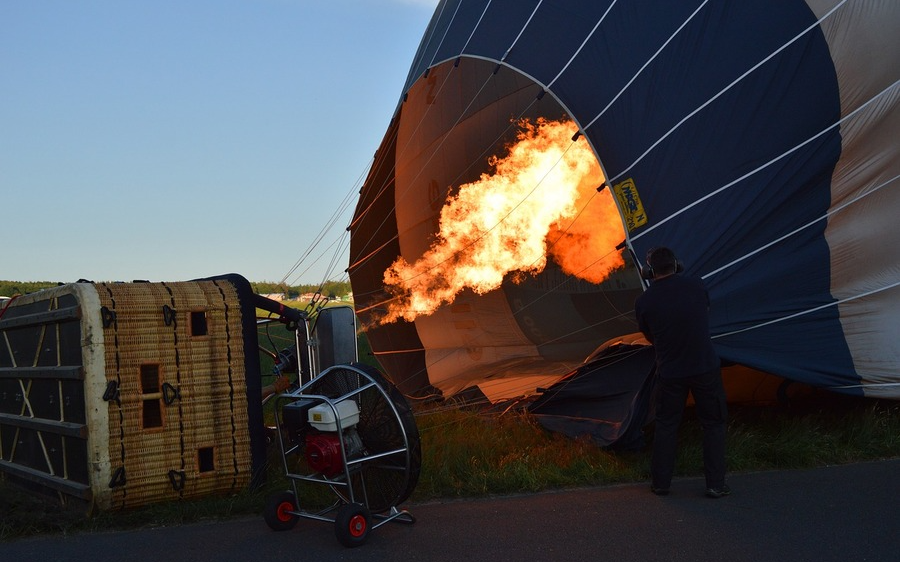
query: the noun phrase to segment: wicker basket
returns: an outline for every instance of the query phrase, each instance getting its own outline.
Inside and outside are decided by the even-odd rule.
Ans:
[[[259,458],[262,423],[259,408],[259,370],[254,331],[246,330],[247,300],[240,297],[241,284],[234,277],[177,283],[75,283],[28,295],[15,300],[0,320],[0,335],[6,342],[0,346],[0,469],[12,477],[87,502],[100,509],[122,509],[161,501],[232,492],[247,488],[264,459]]]

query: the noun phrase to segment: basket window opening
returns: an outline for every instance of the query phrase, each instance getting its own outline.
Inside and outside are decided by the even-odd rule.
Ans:
[[[141,399],[142,411],[142,425],[143,429],[153,429],[163,427],[162,397],[160,378],[160,368],[159,364],[142,364],[140,367]]]
[[[195,337],[208,335],[208,325],[206,311],[192,311],[190,314],[190,324],[191,336]]]
[[[215,468],[215,462],[214,447],[203,447],[198,449],[198,473],[214,472]]]

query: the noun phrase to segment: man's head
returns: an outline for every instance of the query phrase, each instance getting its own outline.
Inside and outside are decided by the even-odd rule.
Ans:
[[[676,273],[679,269],[679,264],[673,251],[666,247],[657,247],[649,249],[646,256],[646,262],[650,270],[651,278]]]

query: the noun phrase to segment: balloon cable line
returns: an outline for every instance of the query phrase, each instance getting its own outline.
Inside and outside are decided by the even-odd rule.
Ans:
[[[501,63],[505,61],[531,23],[543,2],[545,0],[539,0],[526,21],[521,28],[513,41],[500,60]]]
[[[598,29],[617,2],[617,0],[613,0],[591,30],[585,37],[581,44],[572,55],[563,67],[559,71],[555,77],[547,84],[547,89],[550,89],[555,82],[562,76],[582,51]]]
[[[742,329],[714,335],[713,338],[722,338],[788,320],[847,302],[862,298],[888,290],[900,285],[900,280],[874,289],[853,295],[818,306],[749,326]],[[705,278],[779,242],[814,224],[823,220],[855,203],[897,180],[900,176],[895,176],[871,190],[858,196],[818,218],[782,237],[721,268],[704,276]]]
[[[473,27],[460,52],[465,52],[466,49],[477,31],[483,20],[485,15],[491,6],[492,0],[488,0],[485,4],[484,8],[481,13],[478,20]],[[457,8],[462,5],[462,1]],[[449,25],[448,30],[449,32]]]
[[[372,202],[364,209],[356,213],[350,224],[351,229],[363,218],[371,212],[372,208],[375,203],[395,180],[396,156],[392,159],[388,157],[389,151],[383,151],[379,148],[376,153],[375,158],[370,175],[378,176],[385,167],[390,166],[384,181],[372,198]],[[389,129],[390,135],[383,140],[380,146],[389,145],[396,145],[397,139],[399,135],[399,120],[402,113],[402,107],[398,109],[391,121]],[[364,181],[360,191],[361,195],[366,186]],[[443,89],[443,82],[438,89],[438,92]],[[426,116],[430,108],[427,108],[425,114]],[[418,126],[414,130],[418,130]]]
[[[603,116],[606,112],[624,93],[631,85],[642,73],[665,49],[674,39],[687,25],[702,8],[705,7],[709,0],[704,0],[694,11],[675,31],[640,68],[632,77],[595,117],[587,124],[583,128],[585,131],[593,125],[599,118]]]
[[[428,68],[434,67],[435,58],[443,45],[456,17],[461,6],[463,2],[459,2],[456,7],[445,29],[444,28],[444,33],[435,49],[435,50],[432,56],[430,64],[429,63]],[[444,5],[442,4],[441,11],[443,16],[443,11]]]
[[[900,176],[898,175],[838,206],[828,210],[825,214],[805,224],[730,262],[714,270],[702,275],[702,279],[706,279],[751,257],[783,241],[843,210],[853,204],[875,193],[884,187],[896,181]]]
[[[623,177],[678,128],[746,78],[756,70],[768,62],[791,45],[813,30],[818,28],[823,21],[829,17],[848,0],[842,0],[819,19],[750,68],[705,102],[684,117],[649,147],[631,164],[609,179],[611,185]],[[646,234],[647,230],[640,234]]]
[[[714,335],[713,339],[723,338],[796,318],[848,302],[883,292],[894,288],[900,286],[900,280],[895,282],[861,293],[803,310],[792,314],[786,315],[737,330],[732,331],[725,333]]]
[[[767,162],[744,174],[719,188],[710,192],[654,224],[631,238],[632,241],[639,239],[655,229],[696,206],[714,197],[783,159],[838,127],[887,93],[896,88],[900,81],[895,82],[874,96],[846,115],[817,133]]]
[[[289,277],[293,275],[325,237],[352,203],[356,189],[366,174],[366,170],[371,166],[368,164],[360,175],[353,187],[347,194],[329,219],[310,244],[307,249],[282,278],[280,282],[282,284],[286,283]],[[308,271],[309,267],[303,272],[300,275]]]
[[[405,145],[400,148],[400,152],[395,156],[394,161],[391,165],[391,173],[388,173],[383,184],[376,195],[372,198],[373,202],[381,197],[392,183],[396,186],[395,182],[396,176],[395,172],[396,162],[400,157],[405,154],[417,132],[418,132],[425,118],[431,110],[431,107],[429,106],[420,120],[416,124]],[[387,223],[389,216],[386,214],[377,228],[373,230],[373,233],[362,249],[363,252],[368,247],[368,243],[374,239],[374,234],[380,231]],[[444,78],[437,91],[434,97],[439,97],[447,83],[454,69],[451,69]],[[453,125],[454,128],[461,120],[465,113],[465,109],[462,114]],[[372,204],[365,211],[366,214],[372,210]],[[413,184],[421,172],[421,168],[419,172],[413,179]],[[399,198],[394,198],[400,200],[406,193],[401,193]],[[357,267],[362,264],[358,262],[353,266]],[[396,134],[399,136],[399,123]],[[438,148],[442,146],[444,141],[442,140]],[[466,109],[475,101],[473,99]],[[426,163],[430,162],[431,156]],[[396,142],[396,138],[393,140]]]
[[[387,177],[366,208],[357,211],[356,216],[352,218],[347,230],[355,228],[358,222],[368,215],[374,205],[391,184],[394,180],[395,173],[394,164],[391,164],[391,168]],[[378,151],[370,168],[370,175],[378,175],[388,159],[386,155],[389,151]],[[398,133],[399,127],[395,127],[392,122],[389,130],[391,135],[382,140],[382,144],[395,144]],[[360,197],[365,187],[365,182],[363,181],[359,191]],[[398,119],[395,115],[394,119]]]

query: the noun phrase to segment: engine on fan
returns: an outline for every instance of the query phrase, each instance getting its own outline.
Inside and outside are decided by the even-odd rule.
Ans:
[[[335,404],[334,408],[325,403],[308,409],[308,422],[313,429],[305,435],[305,458],[311,469],[327,477],[333,477],[344,471],[344,460],[341,452],[343,439],[343,449],[348,461],[365,455],[365,447],[356,429],[359,418],[359,408],[354,400],[348,399]],[[340,432],[335,417],[335,410],[340,418]]]
[[[340,438],[336,432],[312,432],[306,435],[305,457],[308,464],[311,469],[322,474],[327,477],[333,477],[344,471],[344,465],[341,452]],[[365,452],[365,448],[355,428],[349,430],[342,433],[345,453],[348,461],[363,456]]]

